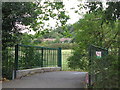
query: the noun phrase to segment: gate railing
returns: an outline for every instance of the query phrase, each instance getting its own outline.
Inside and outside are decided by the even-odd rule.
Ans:
[[[104,64],[107,63],[104,59],[108,54],[108,50],[104,48],[93,45],[90,45],[89,50],[89,87],[93,87],[91,86],[94,85],[95,81],[96,83],[98,79],[98,74],[100,76],[99,79],[102,78],[103,74],[102,76],[102,72],[100,72],[99,68],[103,69],[104,68]]]
[[[61,67],[61,48],[50,48],[37,46],[25,45],[18,44],[14,46],[16,47],[15,48],[13,47],[9,48],[9,50],[4,50],[7,52],[4,52],[5,57],[4,55],[3,60],[4,58],[3,63],[3,77],[6,77],[10,79],[12,79],[12,75],[15,79],[16,77],[16,72],[17,70],[30,69],[34,68],[47,67]],[[10,68],[7,68],[8,64]],[[6,72],[7,69],[7,74]],[[11,76],[9,77],[6,76]]]

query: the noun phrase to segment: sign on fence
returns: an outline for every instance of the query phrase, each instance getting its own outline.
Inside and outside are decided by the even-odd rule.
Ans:
[[[96,54],[97,58],[101,58],[102,56],[101,55],[101,51],[96,51]]]

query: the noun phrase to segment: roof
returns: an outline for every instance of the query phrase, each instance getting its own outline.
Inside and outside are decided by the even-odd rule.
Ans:
[[[46,41],[55,41],[57,39],[55,38],[45,38],[47,39],[44,39],[40,40],[45,42]],[[62,42],[67,41],[71,41],[73,39],[71,38],[60,38],[61,43]]]

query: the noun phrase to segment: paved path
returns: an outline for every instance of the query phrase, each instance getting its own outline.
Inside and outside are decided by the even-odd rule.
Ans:
[[[84,88],[85,86],[85,78],[86,72],[82,72],[66,71],[59,71],[57,72],[48,72],[35,74],[30,76],[24,77],[23,78],[10,81],[3,82],[3,88]]]

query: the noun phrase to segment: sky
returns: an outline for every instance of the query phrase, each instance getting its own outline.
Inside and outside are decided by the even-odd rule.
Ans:
[[[82,4],[84,4],[85,0],[62,0],[64,5],[66,5],[64,7],[66,11],[66,14],[70,16],[70,18],[67,22],[66,24],[72,24],[76,22],[81,18],[82,18],[84,14],[85,14],[88,9],[87,10],[83,9],[79,12],[83,12],[83,15],[80,15],[74,12],[76,11],[73,10],[78,10],[79,9],[77,5]],[[55,24],[56,24],[55,20],[51,18],[49,21],[45,22],[46,25],[45,26],[46,29],[48,22],[50,26],[50,27],[55,28]],[[34,31],[28,32],[28,30],[21,31],[24,32],[22,33],[26,32],[30,34],[35,34],[35,32]],[[105,5],[105,1],[103,5],[106,7]],[[71,9],[71,8],[75,8],[76,9]],[[43,1],[44,3],[44,0]]]
[[[80,4],[80,3],[84,3],[82,1],[78,0],[63,0],[63,4],[64,4],[67,11],[68,11],[68,15],[70,16],[70,20],[68,20],[67,24],[72,24],[76,22],[81,18],[82,18],[82,16],[77,14],[78,13],[74,13],[76,12],[72,9],[70,8],[74,8],[73,7],[78,10],[79,8],[76,6]],[[83,12],[81,11],[85,12],[85,10],[80,11]]]

